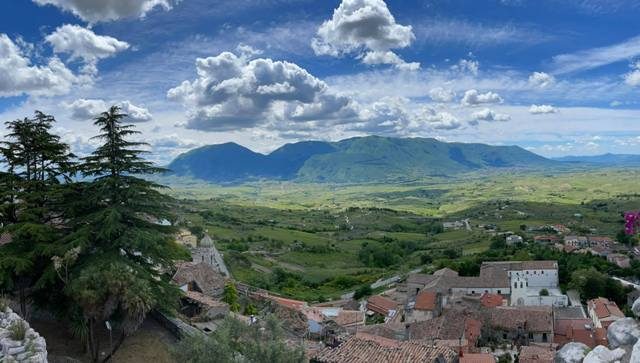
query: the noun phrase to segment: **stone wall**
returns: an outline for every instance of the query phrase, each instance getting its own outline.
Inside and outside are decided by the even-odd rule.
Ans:
[[[8,307],[4,312],[0,312],[0,362],[39,363],[47,363],[47,358],[46,343],[44,338],[42,337],[30,327],[27,322],[22,319]],[[12,340],[11,325],[25,323],[26,330],[23,341]]]

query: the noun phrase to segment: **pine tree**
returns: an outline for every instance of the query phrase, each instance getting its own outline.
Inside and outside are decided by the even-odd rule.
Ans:
[[[17,290],[20,304],[20,312],[24,317],[27,313],[27,301],[35,283],[40,280],[50,262],[48,254],[52,251],[52,246],[62,233],[58,223],[65,218],[59,198],[63,187],[61,182],[69,179],[73,172],[73,161],[74,155],[69,152],[69,147],[50,131],[56,121],[52,116],[36,111],[34,119],[25,118],[4,123],[9,131],[0,145],[1,162],[6,166],[7,171],[0,174],[0,217],[5,230],[13,234],[12,243],[0,248],[0,283],[4,288]]]
[[[72,263],[68,274],[61,273],[64,257],[58,259],[57,270],[65,284],[64,293],[71,302],[68,314],[78,317],[77,323],[86,334],[86,341],[93,360],[97,362],[100,343],[95,330],[108,320],[120,333],[119,344],[129,334],[135,331],[152,309],[172,309],[179,300],[179,290],[169,282],[165,272],[171,268],[175,258],[185,258],[184,252],[175,242],[173,236],[174,228],[158,222],[171,217],[170,212],[172,200],[158,191],[163,187],[138,176],[164,171],[142,158],[144,143],[129,141],[131,137],[137,134],[132,125],[123,125],[122,120],[127,116],[114,106],[96,118],[94,124],[100,128],[101,133],[94,138],[103,142],[91,155],[83,159],[80,168],[85,176],[93,179],[89,182],[79,183],[79,201],[73,208],[75,215],[69,222],[73,231],[63,241],[70,247],[77,248],[79,253]]]

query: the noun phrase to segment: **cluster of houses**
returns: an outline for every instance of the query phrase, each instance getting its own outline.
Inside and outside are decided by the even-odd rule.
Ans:
[[[589,301],[586,308],[579,302],[561,293],[558,286],[558,266],[556,261],[483,262],[479,276],[461,276],[455,271],[446,268],[430,274],[412,274],[404,281],[385,293],[369,297],[362,309],[369,316],[376,315],[384,318],[381,324],[352,326],[345,330],[349,333],[331,341],[318,351],[310,354],[313,362],[400,362],[413,361],[436,362],[496,362],[499,356],[507,354],[521,362],[553,362],[556,350],[570,342],[580,342],[592,348],[601,345],[607,346],[607,328],[612,322],[625,317],[615,303],[602,297]]]
[[[505,355],[524,363],[553,362],[555,352],[567,343],[580,342],[592,348],[601,345],[607,346],[607,327],[625,316],[615,303],[604,298],[592,299],[584,307],[576,297],[570,298],[559,290],[558,261],[502,261],[482,263],[478,276],[460,276],[456,271],[446,268],[436,271],[432,274],[414,273],[382,294],[374,295],[361,302],[348,299],[312,305],[283,297],[236,282],[237,291],[260,306],[270,305],[270,311],[282,321],[292,345],[303,341],[310,361],[318,363],[361,362],[406,362],[413,361],[447,363],[497,362],[498,357]],[[207,238],[191,245],[195,261],[178,263],[173,280],[184,292],[182,314],[189,318],[189,324],[206,333],[215,330],[220,319],[231,314],[251,324],[255,320],[231,312],[228,305],[220,300],[229,279],[206,254],[197,254],[209,245]],[[566,243],[584,248],[612,245],[613,241],[603,238],[585,239],[567,236]],[[181,240],[194,241],[185,232]]]

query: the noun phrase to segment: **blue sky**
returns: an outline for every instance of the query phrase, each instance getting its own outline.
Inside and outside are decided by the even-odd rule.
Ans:
[[[93,148],[91,116],[112,104],[120,104],[144,133],[144,140],[151,144],[154,159],[162,163],[191,148],[207,144],[233,141],[265,153],[289,142],[306,139],[336,140],[353,136],[372,134],[403,137],[433,137],[447,141],[480,142],[499,145],[515,144],[549,157],[572,154],[640,153],[640,2],[628,0],[322,0],[238,0],[234,1],[174,0],[16,0],[0,2],[0,120],[29,116],[36,109],[57,115],[58,130],[80,155]]]

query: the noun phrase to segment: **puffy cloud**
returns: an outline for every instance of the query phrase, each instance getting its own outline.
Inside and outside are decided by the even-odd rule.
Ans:
[[[529,109],[529,113],[536,115],[543,114],[548,114],[557,113],[558,109],[550,105],[537,105],[533,104]]]
[[[94,74],[97,72],[96,63],[101,59],[107,58],[117,53],[125,50],[129,48],[129,44],[112,37],[96,35],[93,31],[77,25],[66,24],[57,28],[54,32],[44,38],[52,47],[55,53],[64,53],[70,55],[70,60],[81,60],[85,62],[84,72]]]
[[[494,122],[503,122],[508,121],[511,119],[510,115],[497,113],[492,110],[488,108],[486,108],[479,111],[475,112],[471,115],[472,119],[469,124],[476,125],[481,121]]]
[[[533,72],[529,77],[529,84],[534,87],[541,88],[545,88],[550,86],[554,84],[555,82],[555,78],[551,75],[544,72]]]
[[[472,89],[466,91],[462,100],[462,104],[466,106],[475,106],[481,104],[500,103],[504,100],[497,94],[493,92],[479,93],[476,89]]]
[[[383,0],[343,0],[338,8],[334,10],[333,17],[322,24],[318,30],[316,36],[312,41],[312,47],[317,55],[329,55],[337,57],[348,53],[357,53],[366,64],[390,64],[402,69],[419,69],[419,63],[406,63],[396,54],[390,50],[408,47],[415,38],[412,27],[398,24]]]
[[[134,123],[152,121],[152,115],[149,110],[143,107],[137,106],[133,104],[129,101],[123,101],[118,104],[121,108],[123,113],[127,114],[127,118],[125,120],[128,122],[132,122]]]
[[[68,93],[72,86],[80,80],[56,57],[49,59],[47,64],[43,65],[32,65],[30,60],[12,40],[5,34],[0,34],[0,96],[15,96],[24,94],[50,96]]]
[[[640,61],[638,61],[631,65],[632,69],[632,71],[628,73],[624,76],[625,82],[627,84],[634,87],[639,86],[640,86]]]
[[[420,69],[420,63],[414,62],[408,63],[401,59],[398,55],[391,51],[371,51],[366,53],[362,59],[362,62],[369,65],[388,64],[393,65],[397,68],[403,70],[408,70],[412,71]]]
[[[133,123],[150,121],[152,116],[148,109],[134,105],[129,101],[114,102],[109,103],[101,99],[78,99],[70,103],[63,105],[71,112],[71,118],[77,120],[89,120],[94,118],[101,113],[106,111],[113,103],[121,107],[123,113],[128,114],[124,121]]]
[[[450,113],[446,112],[439,112],[430,107],[426,107],[417,115],[416,120],[417,122],[423,121],[427,123],[427,125],[436,130],[452,130],[460,128],[462,125],[460,121],[456,117]]]
[[[238,56],[229,52],[224,52],[216,56],[196,59],[197,80],[183,82],[178,86],[169,90],[167,96],[170,100],[181,102],[187,109],[189,119],[186,126],[190,128],[211,131],[219,131],[249,128],[268,123],[304,122],[319,121],[333,123],[346,122],[357,117],[356,105],[350,98],[332,93],[326,84],[297,65],[286,61],[276,61],[266,58],[249,59],[245,56]]]
[[[445,89],[441,87],[437,87],[432,89],[429,91],[429,96],[433,101],[443,103],[447,103],[452,102],[455,98],[456,96],[455,92],[449,89]]]
[[[144,17],[148,12],[157,7],[167,10],[171,9],[173,4],[180,0],[32,0],[39,5],[52,5],[64,10],[72,13],[83,20],[92,23],[117,20],[122,18],[133,17]]]

